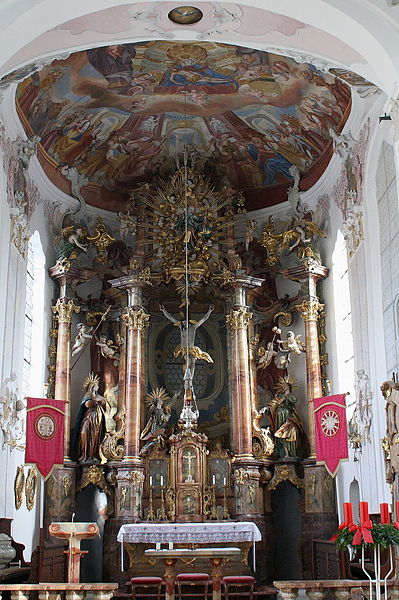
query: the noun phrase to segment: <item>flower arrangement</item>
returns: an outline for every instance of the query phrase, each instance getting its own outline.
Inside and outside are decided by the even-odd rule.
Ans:
[[[367,502],[359,502],[360,514],[360,524],[356,525],[353,521],[353,512],[351,503],[344,503],[344,521],[340,525],[337,534],[330,539],[336,542],[337,549],[341,551],[350,546],[378,545],[384,549],[394,545],[399,545],[399,520],[391,524],[389,515],[388,504],[384,503],[380,505],[381,512],[380,523],[374,523],[369,519]],[[399,502],[397,502],[397,512],[399,508]]]

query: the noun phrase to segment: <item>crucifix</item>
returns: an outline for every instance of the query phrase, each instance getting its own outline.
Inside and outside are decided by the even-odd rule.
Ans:
[[[187,466],[187,475],[185,479],[185,483],[190,483],[194,482],[194,480],[192,476],[192,463],[196,457],[195,453],[188,450],[187,452],[183,454],[183,460],[186,462]]]

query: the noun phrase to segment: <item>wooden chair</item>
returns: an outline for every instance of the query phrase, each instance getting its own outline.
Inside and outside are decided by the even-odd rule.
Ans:
[[[255,583],[255,578],[251,576],[247,575],[241,575],[237,576],[226,576],[222,578],[222,588],[224,595],[225,600],[236,600],[239,598],[248,598],[249,600],[253,600],[253,595]]]
[[[161,588],[163,581],[161,577],[142,576],[144,577],[133,577],[130,581],[132,593],[132,600],[137,600],[146,599],[151,600],[160,600],[161,596]],[[146,591],[139,591],[144,590]]]
[[[185,597],[185,595],[182,590],[183,586],[190,586],[190,587],[202,585],[202,583],[204,587],[200,593],[195,593],[190,591],[190,598],[198,597],[202,599],[207,598],[208,591],[208,587],[210,580],[209,574],[205,573],[181,573],[176,575],[175,580],[176,585],[177,583],[177,589],[178,593],[177,598],[180,600]]]

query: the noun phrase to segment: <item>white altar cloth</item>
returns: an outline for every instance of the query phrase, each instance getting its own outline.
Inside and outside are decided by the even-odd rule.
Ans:
[[[117,537],[117,541],[124,543],[136,543],[159,544],[166,543],[170,544],[177,543],[190,543],[203,544],[237,542],[242,542],[249,541],[253,543],[253,562],[255,571],[255,542],[261,540],[261,533],[257,526],[252,522],[228,522],[156,523],[143,522],[141,523],[127,524],[122,526],[119,531]]]
[[[261,534],[257,526],[252,522],[232,522],[182,523],[145,523],[126,524],[122,526],[118,533],[117,539],[119,542],[142,543],[196,543],[201,544],[235,542],[243,542],[247,541],[254,542],[261,540]]]

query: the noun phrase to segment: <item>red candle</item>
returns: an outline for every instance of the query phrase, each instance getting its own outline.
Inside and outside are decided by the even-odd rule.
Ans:
[[[381,503],[380,506],[380,523],[383,524],[389,524],[390,522],[388,503]]]
[[[368,502],[359,502],[360,522],[361,526],[365,521],[369,521]]]
[[[347,525],[353,523],[353,508],[351,503],[347,502],[346,501],[343,505],[344,515],[344,523]]]

